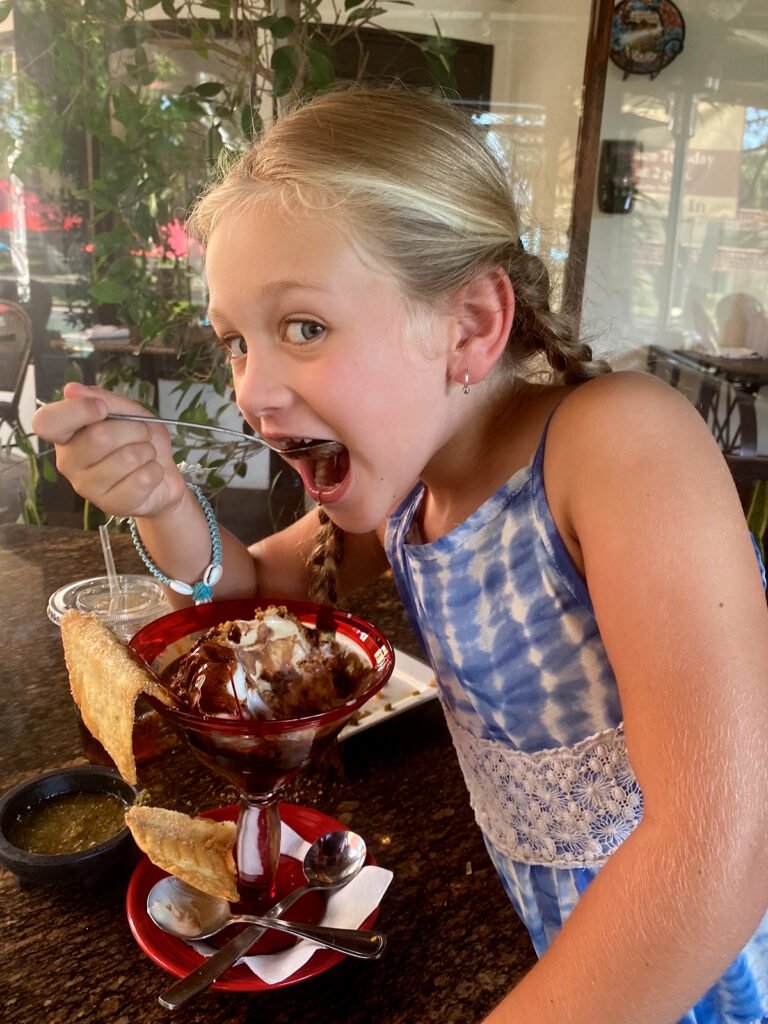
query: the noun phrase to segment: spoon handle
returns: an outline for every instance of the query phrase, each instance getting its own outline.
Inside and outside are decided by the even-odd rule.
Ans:
[[[196,969],[185,977],[178,980],[159,996],[159,1003],[167,1009],[173,1010],[184,1004],[195,995],[209,987],[215,981],[230,967],[239,960],[267,929],[260,925],[250,925],[226,944]],[[288,895],[269,910],[264,917],[275,918],[282,914],[302,896],[315,887],[303,886]]]
[[[380,932],[290,922],[279,919],[270,920],[269,918],[243,915],[241,920],[261,924],[268,928],[313,941],[327,948],[355,957],[366,959],[377,959],[383,952],[386,942],[385,936]]]
[[[199,430],[226,435],[237,441],[269,447],[266,441],[258,435],[250,435],[240,431],[212,424],[198,423],[165,417],[135,414],[108,413],[106,418],[112,420],[120,420],[138,422],[144,422],[179,427],[191,430]]]
[[[212,424],[198,423],[165,417],[135,414],[108,413],[106,418],[110,420],[119,420],[157,424],[179,427],[189,430],[200,430],[231,437],[233,441],[268,449],[277,453],[291,457],[311,456],[320,458],[338,455],[344,449],[340,442],[322,440],[296,443],[287,439],[276,439],[268,441],[258,433],[250,434]]]

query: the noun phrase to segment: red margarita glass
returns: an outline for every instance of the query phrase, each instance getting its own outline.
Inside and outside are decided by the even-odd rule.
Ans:
[[[159,676],[187,651],[205,631],[223,622],[236,619],[251,620],[256,609],[281,604],[307,627],[314,628],[320,615],[322,632],[334,629],[337,642],[353,648],[371,671],[363,690],[344,704],[324,712],[302,718],[261,720],[208,717],[167,706],[149,696],[145,699],[180,732],[203,763],[235,785],[240,790],[240,810],[237,823],[236,852],[240,906],[257,913],[274,899],[280,853],[280,822],[278,802],[279,790],[335,738],[352,715],[384,686],[395,666],[391,644],[368,622],[345,612],[303,601],[238,599],[199,605],[167,614],[141,629],[130,642],[130,646]]]

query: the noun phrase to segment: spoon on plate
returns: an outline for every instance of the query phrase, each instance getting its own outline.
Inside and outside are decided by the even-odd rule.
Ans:
[[[293,891],[272,907],[264,916],[268,918],[278,918],[306,893],[315,890],[334,891],[349,883],[362,869],[368,853],[363,838],[349,830],[338,830],[319,837],[306,853],[302,867],[308,883]],[[249,925],[194,971],[176,982],[159,997],[160,1004],[168,1009],[174,1010],[217,980],[225,971],[240,959],[267,929],[259,925]]]
[[[231,913],[229,903],[226,899],[209,895],[172,876],[162,879],[153,886],[147,897],[147,913],[154,923],[167,933],[186,941],[195,941],[211,937],[233,923],[250,923],[310,940],[333,950],[364,959],[376,959],[382,954],[386,939],[378,932],[290,922],[278,918]]]

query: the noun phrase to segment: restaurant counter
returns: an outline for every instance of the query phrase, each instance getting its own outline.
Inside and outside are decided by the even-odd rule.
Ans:
[[[272,991],[247,993],[207,991],[172,1014],[161,1007],[156,998],[174,980],[143,953],[130,933],[125,911],[125,894],[131,867],[90,888],[19,888],[13,875],[0,869],[0,1019],[5,1024],[156,1023],[171,1017],[180,1024],[256,1024],[327,1024],[380,1021],[384,1024],[468,1024],[478,1023],[534,962],[531,945],[494,872],[473,817],[439,704],[435,699],[341,743],[341,765],[312,768],[285,791],[284,800],[326,812],[362,834],[379,864],[395,872],[376,925],[389,939],[383,958],[375,963],[348,959],[312,979]],[[0,617],[3,640],[0,673],[0,792],[43,771],[84,762],[57,629],[45,616],[49,594],[71,580],[104,574],[98,535],[72,529],[0,526]],[[235,802],[235,791],[209,773],[180,740],[162,728],[159,756],[139,766],[139,780],[155,805],[192,813]],[[395,646],[417,656],[420,652],[387,576],[349,600],[349,608],[378,625]],[[114,537],[117,568],[124,573],[142,570],[127,536]]]

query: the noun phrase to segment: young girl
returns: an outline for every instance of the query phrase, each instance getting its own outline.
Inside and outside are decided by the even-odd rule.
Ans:
[[[190,227],[206,245],[211,322],[231,361],[237,404],[247,420],[267,438],[331,439],[345,446],[336,458],[295,463],[316,508],[291,527],[247,549],[225,532],[216,598],[250,594],[300,598],[337,588],[343,594],[389,565],[435,667],[445,712],[487,848],[511,900],[529,929],[541,961],[487,1018],[487,1024],[745,1024],[768,1018],[768,617],[757,561],[728,470],[703,421],[686,399],[651,377],[606,371],[549,306],[547,272],[519,241],[520,226],[503,167],[469,122],[440,101],[393,91],[359,90],[329,94],[285,116],[197,203]],[[56,445],[58,466],[79,493],[112,515],[133,517],[145,550],[165,577],[191,585],[210,573],[212,527],[173,462],[164,428],[104,418],[136,407],[115,395],[70,383],[63,401],[37,411],[34,429]]]

